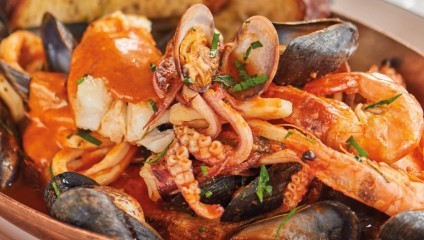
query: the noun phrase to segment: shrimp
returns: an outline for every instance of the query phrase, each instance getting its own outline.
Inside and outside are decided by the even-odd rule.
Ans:
[[[30,72],[41,70],[43,66],[46,62],[45,57],[42,41],[38,36],[33,33],[24,30],[20,30],[15,32],[8,37],[3,40],[0,45],[0,59],[4,60],[8,64],[14,68],[15,70],[22,71],[24,70]]]
[[[298,158],[304,161],[299,161],[304,167],[308,168],[310,172],[325,184],[334,189],[343,193],[348,196],[377,209],[391,216],[406,210],[424,209],[424,182],[410,177],[403,172],[397,171],[385,163],[378,163],[370,159],[364,158],[357,160],[353,154],[339,152],[326,146],[319,140],[310,136],[306,136],[295,130],[287,130],[283,128],[261,120],[249,120],[249,124],[254,132],[266,138],[282,142],[291,150],[297,154]],[[302,155],[307,151],[312,151],[316,157],[310,160],[303,160]]]
[[[423,111],[417,100],[402,87],[386,76],[378,73],[368,73],[353,72],[349,73],[339,73],[325,76],[319,79],[312,81],[305,85],[304,92],[293,88],[274,87],[267,95],[273,97],[277,96],[293,101],[293,114],[284,120],[286,120],[312,132],[330,147],[337,149],[345,148],[347,140],[352,136],[360,146],[366,150],[369,158],[379,162],[393,163],[406,155],[418,146],[423,131]],[[342,92],[349,94],[358,93],[367,100],[366,104],[359,104],[352,110],[344,103],[336,100],[317,97],[305,92],[320,96],[324,96]],[[372,105],[381,101],[393,99],[390,104]],[[355,151],[352,147],[351,151]]]

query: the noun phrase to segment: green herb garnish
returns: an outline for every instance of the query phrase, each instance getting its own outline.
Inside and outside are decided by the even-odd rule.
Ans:
[[[206,227],[205,226],[201,226],[199,229],[199,233],[200,231],[201,233],[206,231]]]
[[[245,62],[248,58],[252,49],[257,49],[255,48],[263,47],[262,43],[260,41],[256,41],[256,42],[251,43],[247,50],[246,51],[245,55],[244,56],[244,60]]]
[[[366,110],[370,109],[384,105],[388,105],[392,103],[398,98],[402,95],[402,94],[403,93],[399,94],[391,98],[384,100],[382,100],[376,103],[372,104],[369,105],[364,108]]]
[[[205,197],[207,198],[211,197],[213,193],[210,191],[208,191],[204,193]]]
[[[77,85],[81,84],[82,83],[86,80],[89,75],[87,74],[85,75],[79,79],[77,81]]]
[[[350,136],[346,143],[347,150],[349,150],[352,145],[358,153],[359,156],[362,157],[367,157],[368,155],[368,153],[360,146],[359,145],[356,141],[353,136]]]
[[[265,83],[268,79],[269,78],[265,75],[259,75],[261,76],[256,76],[236,84],[233,89],[232,92],[240,92],[248,89],[259,85]]]
[[[237,60],[236,61],[235,59],[234,64],[236,67],[238,71],[238,74],[241,79],[245,81],[246,80],[250,78],[250,77],[247,72],[245,68],[246,66],[247,65]]]
[[[260,41],[256,41],[256,42],[251,43],[251,45],[250,45],[252,48],[253,49],[259,48],[264,46],[262,44]]]
[[[152,72],[155,72],[156,70],[156,66],[154,64],[150,63],[150,68]]]
[[[298,208],[297,207],[293,209],[283,218],[278,227],[275,235],[274,236],[274,240],[276,240],[278,237],[284,224],[289,221],[292,216],[297,212]]]
[[[52,164],[50,164],[49,171],[51,179],[53,189],[56,195],[56,197],[59,197],[60,195],[60,191],[59,191],[57,186],[55,182],[53,180],[54,176],[52,168]]]
[[[155,102],[151,99],[149,99],[149,103],[153,111],[156,112],[158,111],[158,109]]]
[[[286,139],[294,133],[292,131],[288,131],[284,138],[282,139]]]
[[[192,84],[193,82],[191,78],[189,77],[184,77],[183,82],[187,84]]]
[[[81,130],[77,130],[79,131],[75,134],[87,141],[97,146],[100,146],[102,143],[103,142],[99,140],[91,135],[90,134],[88,131]]]
[[[208,176],[208,172],[207,171],[208,167],[206,166],[201,166],[201,169],[203,176]]]
[[[170,143],[169,143],[165,149],[157,155],[151,159],[147,161],[146,162],[146,163],[151,164],[155,163],[156,162],[164,156],[169,149],[170,145],[171,147],[172,142]]]
[[[235,83],[234,78],[230,75],[219,75],[221,76],[217,76],[212,79],[212,82],[219,82],[223,84],[224,84],[225,87],[231,87],[235,85]]]
[[[266,168],[265,165],[262,165],[260,171],[260,173],[258,183],[256,190],[256,193],[261,203],[263,201],[264,193],[264,192],[270,196],[272,195],[272,186],[268,185],[267,184],[269,180],[269,176]]]
[[[389,182],[385,175],[373,164],[367,159],[367,164],[370,166],[382,176],[387,183],[389,183]]]
[[[217,51],[218,47],[219,39],[220,34],[218,33],[214,33],[211,45],[210,53],[210,57],[213,58],[216,56],[218,49]]]

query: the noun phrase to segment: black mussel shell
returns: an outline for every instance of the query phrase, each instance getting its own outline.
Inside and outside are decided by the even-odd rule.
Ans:
[[[64,193],[56,200],[52,206],[51,211],[52,216],[60,220],[82,228],[102,234],[112,238],[123,239],[161,239],[154,229],[149,226],[145,222],[141,222],[118,208],[108,196],[104,192],[94,188],[89,188],[79,187],[71,189]]]
[[[336,19],[323,19],[314,21],[285,23],[274,23],[279,36],[280,46],[286,50],[280,55],[278,70],[274,80],[278,85],[287,85],[302,86],[307,82],[317,77],[323,76],[336,70],[355,52],[358,44],[358,33],[357,29],[353,24]]]
[[[12,67],[3,61],[0,60],[0,72],[4,75],[6,79],[12,86],[16,91],[25,103],[27,102],[29,94],[30,83],[31,81],[31,77],[30,75],[20,71],[16,70]]]
[[[59,196],[64,193],[71,189],[78,187],[87,187],[100,186],[97,182],[90,178],[78,173],[74,172],[65,172],[60,174],[53,177],[48,184],[45,190],[44,195],[44,199],[47,208],[50,212],[52,207],[54,203],[58,197],[56,193],[54,187],[59,191]]]
[[[21,150],[20,145],[20,141],[17,129],[8,108],[6,106],[2,100],[0,100],[0,189],[4,189],[7,187],[11,186],[13,182],[17,176],[20,164],[22,160]]]
[[[359,229],[356,215],[346,206],[338,202],[330,201],[324,201],[309,205],[299,209],[290,216],[288,216],[288,213],[261,220],[244,225],[232,233],[228,239],[253,239],[257,240],[266,239],[292,239],[325,240],[352,240],[359,239]]]
[[[264,194],[263,200],[261,203],[256,193],[259,177],[254,180],[246,186],[236,192],[231,201],[225,209],[224,213],[221,218],[221,221],[226,222],[235,222],[245,220],[265,213],[273,210],[281,206],[283,200],[282,195],[283,192],[291,180],[291,175],[297,172],[301,169],[301,165],[297,163],[286,163],[284,164],[278,164],[274,165],[268,169],[269,180],[268,185],[272,185],[272,192],[271,196]]]
[[[239,176],[223,176],[210,179],[205,182],[200,184],[199,186],[201,190],[201,197],[200,202],[207,204],[219,204],[225,207],[231,200],[232,195],[236,190],[245,184],[250,179]],[[178,193],[164,198],[167,207],[172,210],[180,211],[190,213],[194,213],[190,208],[181,193]]]
[[[420,240],[424,239],[424,210],[415,210],[413,211],[409,211],[403,212],[392,217],[382,226],[381,231],[379,236],[381,240]]]
[[[44,49],[47,57],[48,67],[49,71],[57,72],[68,73],[70,68],[71,59],[73,50],[76,46],[76,42],[72,34],[66,26],[56,19],[53,15],[49,13],[44,13],[43,20],[41,28],[41,36],[43,43]]]

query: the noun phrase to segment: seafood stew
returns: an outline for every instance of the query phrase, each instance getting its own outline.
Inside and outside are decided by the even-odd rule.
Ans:
[[[424,170],[422,141],[423,113],[421,105],[407,89],[405,81],[391,62],[370,66],[366,71],[358,72],[347,62],[358,47],[358,30],[355,25],[338,19],[285,23],[273,23],[263,16],[254,16],[245,20],[232,40],[224,39],[214,24],[214,17],[206,6],[197,3],[185,12],[163,54],[157,49],[150,33],[152,23],[146,18],[114,13],[91,22],[78,44],[67,29],[51,15],[45,15],[40,37],[25,31],[16,31],[0,42],[0,51],[3,91],[1,95],[5,114],[2,118],[3,165],[23,164],[42,189],[48,214],[62,222],[113,238],[125,239],[289,239],[305,237],[324,239],[390,238],[393,222],[399,221],[407,226],[424,216]],[[17,171],[10,167],[1,174],[3,190],[12,184]],[[423,232],[423,224],[415,224],[410,231]],[[280,39],[288,34],[294,39]],[[308,228],[300,227],[303,223],[308,223]]]

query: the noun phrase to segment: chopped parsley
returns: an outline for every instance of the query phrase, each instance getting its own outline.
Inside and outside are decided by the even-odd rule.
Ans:
[[[369,166],[370,166],[382,176],[387,183],[389,183],[389,181],[383,173],[373,164],[367,159],[367,161],[366,161]]]
[[[214,194],[210,191],[205,192],[204,194],[206,198],[209,198]]]
[[[156,112],[158,111],[158,109],[155,102],[151,99],[149,99],[149,103],[153,111]]]
[[[84,75],[84,76],[77,80],[77,85],[81,84],[82,83],[86,80],[89,75],[87,74]]]
[[[265,83],[268,79],[269,78],[265,75],[259,75],[261,76],[256,76],[248,79],[237,84],[235,86],[232,91],[233,92],[240,92],[248,89],[259,85]]]
[[[284,141],[286,139],[294,133],[292,131],[288,131],[284,138],[283,137]]]
[[[289,221],[292,216],[297,212],[298,208],[297,207],[293,209],[281,220],[281,221],[274,236],[274,240],[278,239],[278,237],[280,234],[282,228],[285,223]]]
[[[204,177],[208,176],[208,172],[207,171],[208,167],[206,166],[201,166],[201,169],[203,176],[206,176]]]
[[[189,77],[184,77],[183,82],[187,84],[192,84],[193,82],[191,78]]]
[[[199,229],[199,233],[200,231],[201,233],[206,231],[206,227],[205,226],[201,226]]]
[[[165,149],[154,157],[150,159],[147,160],[146,163],[151,164],[155,163],[156,162],[164,156],[169,149],[172,143],[173,142],[169,143]]]
[[[150,63],[150,68],[152,72],[155,72],[156,70],[156,66],[154,64]]]
[[[52,168],[52,164],[50,164],[49,171],[51,179],[53,189],[57,198],[58,197],[60,196],[60,191],[59,191],[57,186],[53,179],[54,177],[53,171]]]
[[[224,84],[225,87],[231,87],[235,85],[235,83],[234,78],[230,75],[226,74],[228,75],[221,75],[217,76],[212,79],[212,82],[219,82],[223,84]]]
[[[269,176],[266,168],[265,165],[261,165],[260,173],[258,183],[256,190],[256,193],[261,203],[262,201],[263,203],[264,192],[270,196],[272,195],[272,186],[268,185],[267,184],[269,180]]]
[[[90,134],[88,131],[82,130],[77,130],[79,131],[75,134],[77,135],[83,139],[97,146],[100,146],[102,143],[103,142],[99,140],[91,135]]]
[[[243,81],[240,82],[235,85],[232,91],[233,92],[240,92],[259,85],[265,83],[268,79],[269,78],[265,75],[254,76],[252,77],[248,74],[245,68],[246,64],[239,62],[241,61],[235,60],[234,63],[238,71],[239,76]]]
[[[218,51],[218,47],[219,39],[220,34],[218,33],[214,33],[211,45],[210,53],[210,57],[213,58],[215,57]]]
[[[349,150],[351,146],[355,148],[355,149],[358,153],[359,157],[367,157],[368,155],[368,154],[356,141],[353,136],[350,136],[346,143],[347,150]]]
[[[244,56],[244,60],[245,62],[248,58],[252,49],[254,49],[258,48],[263,47],[262,43],[259,41],[255,41],[257,42],[252,42],[248,48]]]
[[[372,104],[369,105],[364,108],[366,110],[370,109],[384,105],[388,105],[392,103],[398,98],[402,95],[402,94],[403,93],[399,94],[391,98],[379,101],[379,102]]]

